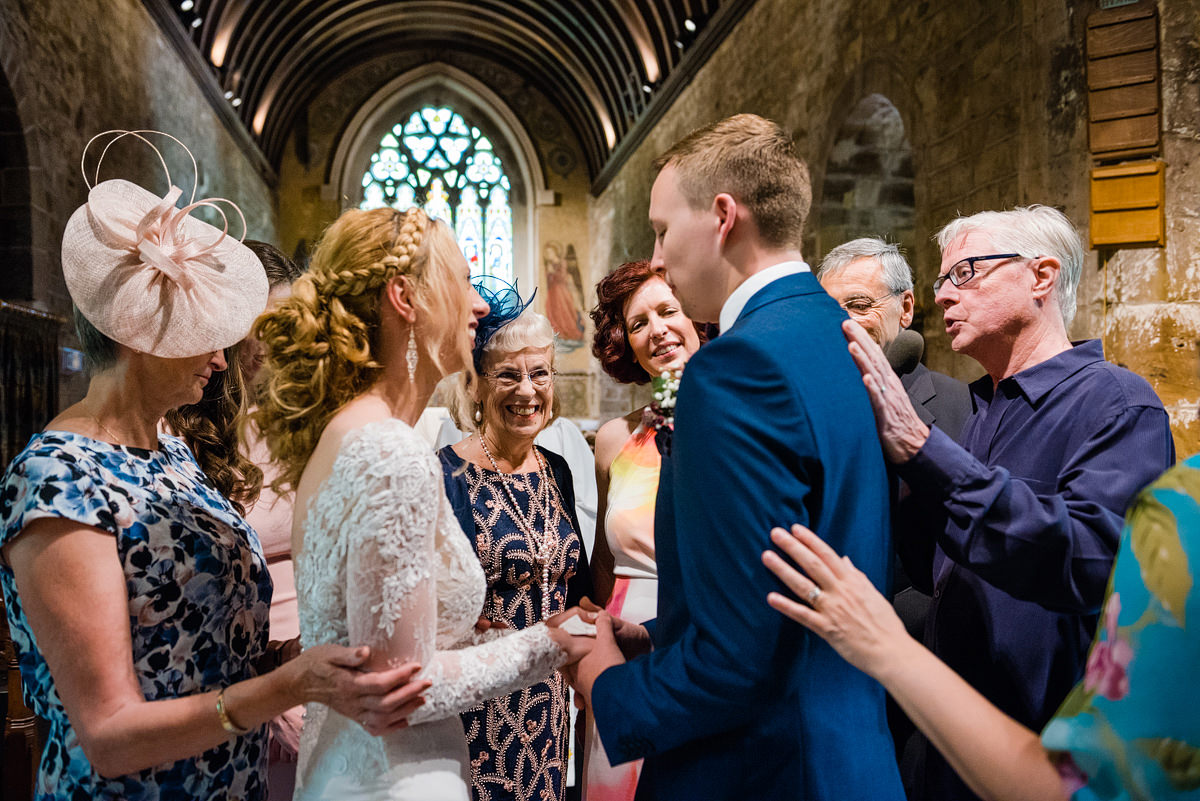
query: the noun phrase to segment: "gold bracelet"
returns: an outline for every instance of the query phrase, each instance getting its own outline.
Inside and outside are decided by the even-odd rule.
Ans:
[[[224,730],[230,734],[239,735],[247,734],[250,730],[238,726],[230,717],[225,706],[224,695],[226,688],[222,688],[219,692],[216,699],[216,711],[221,725]]]

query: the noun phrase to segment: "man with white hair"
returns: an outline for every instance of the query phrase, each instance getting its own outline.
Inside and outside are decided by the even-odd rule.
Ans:
[[[925,343],[920,334],[909,329],[913,319],[915,302],[911,268],[898,246],[873,237],[863,237],[849,241],[831,250],[823,260],[817,273],[818,282],[842,307],[852,319],[859,323],[884,351],[902,383],[918,415],[926,425],[936,425],[957,440],[972,408],[966,384],[942,373],[930,370],[920,362]]]
[[[910,489],[897,515],[897,544],[913,582],[933,590],[925,644],[1005,713],[1035,730],[1041,729],[1082,674],[1118,543],[1123,513],[1137,493],[1175,460],[1166,410],[1145,380],[1104,360],[1100,341],[1070,342],[1067,336],[1083,261],[1083,246],[1071,222],[1053,207],[1033,206],[1002,212],[984,212],[954,220],[937,235],[943,262],[933,288],[954,350],[974,358],[988,374],[970,386],[974,410],[959,444],[920,420],[878,345],[857,325],[843,325],[872,400],[883,450]],[[923,765],[907,780],[910,798],[961,799],[974,797],[935,750],[927,746]]]

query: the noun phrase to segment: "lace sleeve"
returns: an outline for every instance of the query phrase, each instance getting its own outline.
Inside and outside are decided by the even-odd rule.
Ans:
[[[466,710],[488,699],[515,691],[544,679],[565,662],[565,654],[550,637],[546,625],[538,622],[535,626],[504,636],[497,636],[483,644],[458,650],[438,652],[423,674],[434,683],[425,694],[426,703],[408,718],[411,725],[444,718]]]
[[[444,562],[436,547],[443,480],[433,455],[422,441],[408,442],[406,438],[399,443],[374,440],[376,453],[363,459],[363,506],[349,511],[358,530],[348,549],[346,600],[350,643],[370,645],[375,667],[415,660],[424,666],[423,675],[434,683],[425,694],[426,703],[409,720],[413,724],[448,717],[487,699],[519,689],[546,676],[564,661],[565,655],[551,639],[544,624],[459,650],[436,650],[438,603],[435,566]]]

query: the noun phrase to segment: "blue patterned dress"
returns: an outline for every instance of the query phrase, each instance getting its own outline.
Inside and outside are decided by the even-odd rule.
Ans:
[[[1194,456],[1165,473],[1140,494],[1126,521],[1098,633],[1088,657],[1085,675],[1044,730],[1041,742],[1059,755],[1059,768],[1075,801],[1200,800],[1200,683],[1196,676],[1200,661],[1200,589],[1196,581],[1200,566],[1200,456]]]
[[[126,582],[135,673],[147,700],[171,698],[213,690],[256,675],[254,665],[266,648],[271,582],[256,534],[209,483],[185,444],[173,437],[161,436],[158,451],[116,446],[73,433],[51,430],[37,434],[7,469],[0,494],[0,546],[8,543],[37,518],[64,518],[114,534]],[[17,648],[27,704],[51,725],[38,776],[37,800],[132,799],[139,801],[265,799],[266,735],[263,727],[193,757],[109,780],[100,776],[85,757],[23,611],[11,568],[0,564],[0,578],[12,637]]]
[[[472,801],[563,801],[566,792],[570,729],[567,684],[557,670],[528,688],[484,702],[461,715],[472,764]],[[440,451],[447,496],[483,567],[488,587],[483,615],[519,631],[544,619],[540,566],[532,556],[532,547],[514,517],[499,474],[465,462],[449,446]],[[536,526],[558,531],[558,543],[549,559],[551,584],[546,617],[565,610],[591,591],[590,574],[578,531],[570,471],[561,456],[538,448],[550,469],[550,516],[530,502],[529,489],[538,497],[541,479],[537,473],[517,475],[510,489],[524,511],[532,509]]]

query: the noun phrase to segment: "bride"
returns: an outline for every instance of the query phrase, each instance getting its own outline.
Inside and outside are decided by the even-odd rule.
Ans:
[[[489,309],[470,285],[468,266],[447,226],[414,209],[404,212],[386,209],[347,211],[330,227],[289,300],[259,319],[255,331],[267,352],[268,376],[255,418],[281,471],[280,484],[296,493],[293,542],[302,643],[307,647],[325,643],[371,646],[368,670],[419,661],[428,684],[423,705],[404,722],[374,713],[353,721],[322,705],[309,705],[301,738],[296,799],[469,799],[470,763],[458,713],[490,698],[513,691],[580,657],[588,645],[556,627],[569,612],[520,632],[475,630],[486,590],[484,574],[444,495],[442,474],[431,448],[412,428],[442,376],[470,367],[476,323]]]

